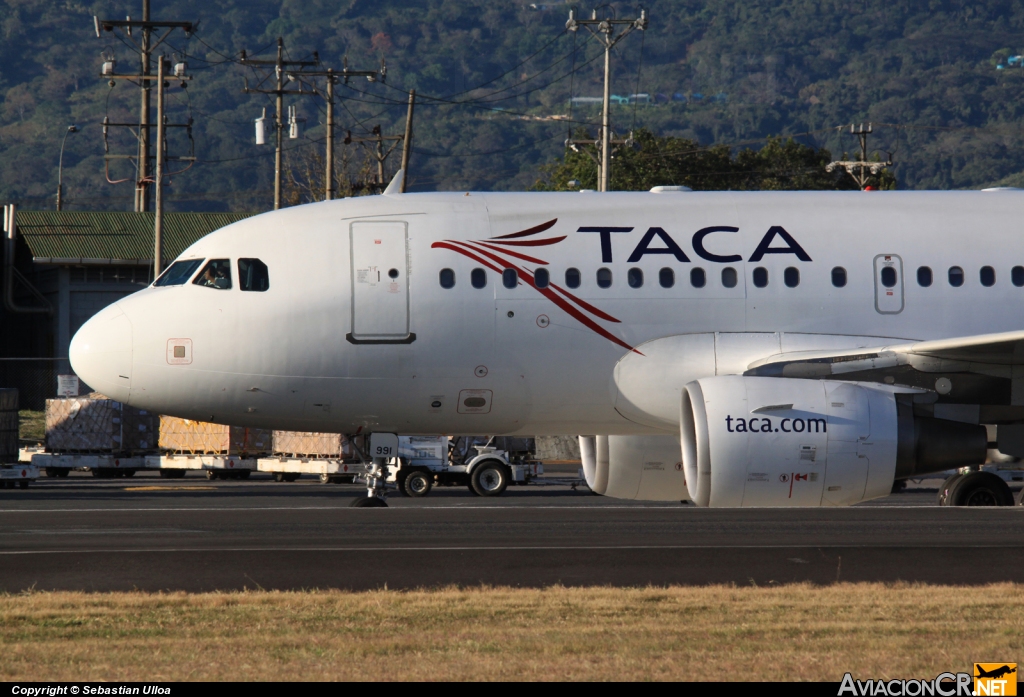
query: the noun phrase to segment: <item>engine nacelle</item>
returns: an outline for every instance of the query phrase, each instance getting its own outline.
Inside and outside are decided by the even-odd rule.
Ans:
[[[987,437],[983,426],[914,416],[910,396],[898,397],[899,389],[867,383],[733,376],[700,379],[686,385],[682,397],[680,424],[683,461],[690,498],[699,505],[717,507],[751,507],[762,506],[807,507],[848,505],[890,494],[893,480],[985,461]]]
[[[616,498],[663,501],[680,501],[689,499],[681,457],[679,438],[673,435],[659,436],[579,436],[584,474],[589,487],[596,493]]]

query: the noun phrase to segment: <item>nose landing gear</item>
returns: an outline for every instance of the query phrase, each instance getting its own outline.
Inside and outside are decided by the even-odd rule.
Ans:
[[[389,507],[385,500],[386,490],[386,481],[389,473],[385,458],[381,457],[373,457],[372,466],[366,475],[367,493],[365,497],[356,498],[350,503],[350,507]]]

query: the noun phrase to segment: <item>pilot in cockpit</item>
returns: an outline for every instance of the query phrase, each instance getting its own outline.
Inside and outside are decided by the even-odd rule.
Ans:
[[[202,274],[198,277],[194,283],[198,285],[220,289],[231,289],[230,270],[229,260],[213,260],[207,264]]]

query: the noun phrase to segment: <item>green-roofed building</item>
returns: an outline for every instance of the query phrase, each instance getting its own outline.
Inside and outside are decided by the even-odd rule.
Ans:
[[[16,215],[15,265],[13,291],[0,308],[0,387],[20,387],[22,405],[41,409],[41,400],[56,394],[56,374],[71,372],[67,359],[71,337],[96,311],[152,283],[154,213],[17,210]],[[165,265],[196,241],[215,230],[251,215],[243,213],[165,213],[163,225],[163,255]],[[10,309],[49,308],[46,313],[14,311]],[[4,258],[4,290],[6,295],[8,267]],[[11,358],[47,358],[35,361],[15,361]],[[4,244],[2,254],[6,256],[9,245]]]

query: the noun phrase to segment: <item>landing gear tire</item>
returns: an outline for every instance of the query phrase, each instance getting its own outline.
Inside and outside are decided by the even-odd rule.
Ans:
[[[481,496],[497,496],[504,492],[508,485],[510,477],[507,469],[503,464],[495,462],[483,462],[475,468],[471,476],[471,486],[474,492]]]
[[[407,496],[414,497],[423,497],[430,493],[433,483],[431,474],[421,471],[413,471],[406,476],[401,486],[402,490]]]
[[[957,481],[965,475],[958,473],[947,478],[940,487],[937,496],[937,505],[942,506],[948,505],[947,503],[949,494],[953,486]]]
[[[960,506],[1014,506],[1013,494],[1004,480],[990,472],[972,472],[964,475],[950,486],[945,505]]]
[[[372,497],[365,496],[353,500],[349,505],[349,507],[369,508],[378,507],[388,507],[388,504],[382,499],[376,496]]]

